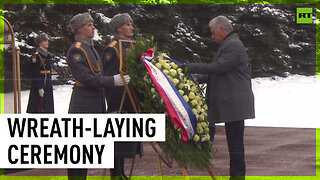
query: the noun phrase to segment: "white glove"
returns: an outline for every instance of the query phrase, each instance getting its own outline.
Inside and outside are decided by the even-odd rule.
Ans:
[[[127,83],[127,85],[130,81],[130,76],[128,75],[124,75],[124,80],[123,82],[123,79],[122,79],[120,74],[118,74],[113,76],[114,80],[114,86],[124,86],[124,81]]]
[[[44,97],[44,93],[45,93],[43,89],[38,89],[38,92],[40,97]]]

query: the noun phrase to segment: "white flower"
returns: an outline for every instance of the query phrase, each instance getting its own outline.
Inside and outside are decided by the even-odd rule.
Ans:
[[[177,69],[179,67],[173,62],[170,63],[170,64],[172,68]]]
[[[199,114],[201,111],[201,106],[200,105],[197,105],[197,110]],[[197,103],[198,104],[198,101],[195,100]]]
[[[179,92],[183,97],[184,91],[183,90],[179,90]]]
[[[202,134],[203,132],[203,128],[201,126],[197,126],[197,133]]]
[[[204,133],[206,133],[206,134],[210,132],[208,131],[210,131],[208,127],[206,128],[204,128]]]
[[[178,68],[177,71],[179,74],[182,73],[182,69],[180,68]]]
[[[186,102],[189,102],[189,99],[187,95],[184,95],[183,97]]]
[[[176,76],[177,75],[177,71],[173,69],[170,69],[170,73],[172,76]]]
[[[194,92],[190,92],[188,96],[190,99],[194,99],[195,97],[195,96]]]
[[[190,85],[186,84],[184,84],[185,88],[190,91]]]
[[[196,106],[197,105],[197,101],[196,100],[193,100],[191,101],[192,106]],[[196,111],[198,113],[198,110],[196,109]],[[190,97],[190,96],[189,96]],[[190,99],[191,99],[191,98]]]
[[[176,78],[175,77],[172,81],[175,86],[179,83],[179,80]]]
[[[164,68],[163,73],[165,73],[167,76],[169,73],[169,71],[165,69]]]
[[[155,88],[151,88],[151,92],[154,94],[156,92]]]
[[[197,95],[195,98],[198,102],[201,100],[200,96]],[[192,88],[191,87],[191,89],[192,89]]]
[[[181,82],[178,86],[179,90],[180,89],[184,88],[184,84],[182,83]]]
[[[166,64],[166,61],[164,60],[159,60],[160,65],[162,65],[162,66]]]
[[[208,108],[208,107],[205,103],[203,106],[204,110],[206,110],[207,112]]]
[[[191,88],[191,91],[196,92],[198,92],[198,90],[196,86],[194,84]]]
[[[197,110],[196,109],[192,109],[193,112],[196,116],[197,114]]]
[[[196,142],[198,142],[200,138],[197,134],[195,136],[194,134],[193,140]]]
[[[156,63],[156,67],[159,69],[161,69],[161,67],[162,67],[160,63]]]
[[[170,70],[171,68],[170,64],[166,63],[163,65],[166,70]]]
[[[210,138],[210,135],[208,133],[207,135],[207,139],[209,142]]]
[[[208,139],[207,135],[202,135],[201,138],[201,142],[207,141]]]
[[[201,122],[202,126],[203,127],[207,127],[207,123],[205,122]]]
[[[202,114],[200,114],[200,118],[199,118],[202,122],[204,119],[204,115]]]

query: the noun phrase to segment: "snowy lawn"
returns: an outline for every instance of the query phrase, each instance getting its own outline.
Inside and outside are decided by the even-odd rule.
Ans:
[[[286,78],[281,78],[277,77],[274,81],[270,78],[256,78],[252,80],[255,99],[256,119],[246,121],[246,126],[258,126],[281,127],[317,128],[320,128],[319,114],[320,114],[319,108],[320,98],[320,81],[314,76],[309,77],[297,75],[293,75]]]
[[[318,128],[320,128],[319,110],[320,96],[320,83],[319,79],[317,80],[315,76],[309,76],[309,77],[297,75],[293,75],[286,78],[275,77],[274,79],[270,78],[256,78],[252,80],[254,94],[255,96],[255,102],[256,118],[251,120],[246,120],[246,126],[257,126],[280,127]],[[67,113],[72,89],[72,85],[63,85],[59,86],[54,86],[55,113]],[[5,94],[5,112],[9,112],[12,111],[13,98],[12,93]],[[29,91],[24,91],[21,93],[22,101],[22,113],[26,112],[27,102],[28,104]]]

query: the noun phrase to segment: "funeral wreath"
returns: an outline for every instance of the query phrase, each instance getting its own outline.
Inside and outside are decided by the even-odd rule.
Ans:
[[[137,40],[132,48],[128,50],[126,66],[127,72],[131,78],[130,83],[138,97],[140,105],[144,113],[166,113],[166,141],[158,143],[163,152],[169,157],[173,159],[182,167],[203,170],[208,170],[212,165],[211,161],[214,151],[212,143],[214,127],[210,127],[207,113],[208,107],[206,104],[202,88],[194,81],[192,77],[184,72],[179,66],[179,62],[172,59],[165,53],[157,51],[153,41],[141,38]]]

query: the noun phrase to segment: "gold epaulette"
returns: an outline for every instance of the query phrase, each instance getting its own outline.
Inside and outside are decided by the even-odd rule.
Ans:
[[[85,50],[81,47],[82,43],[80,42],[76,42],[75,47],[81,50],[82,51],[86,58],[86,60],[92,73],[95,75],[100,76],[101,72],[100,69],[100,65],[98,61],[96,65],[98,67],[96,68],[95,68],[89,56]]]
[[[76,42],[75,46],[76,48],[80,48],[82,44],[81,42]]]
[[[40,67],[43,67],[41,68],[46,69],[45,66],[46,66],[45,61],[41,55],[40,55],[38,51],[37,50],[34,54],[32,61],[34,63],[36,63],[37,59],[36,60],[36,56],[38,56],[40,60]]]
[[[109,45],[109,47],[110,47],[114,48],[115,46],[118,42],[119,41],[114,41],[116,40],[112,41]]]
[[[118,59],[120,59],[120,53],[117,47],[115,47],[118,42],[118,41],[115,40],[113,41],[107,46],[113,48],[115,51]]]
[[[80,87],[86,86],[80,82],[76,80],[75,86],[82,86]]]

